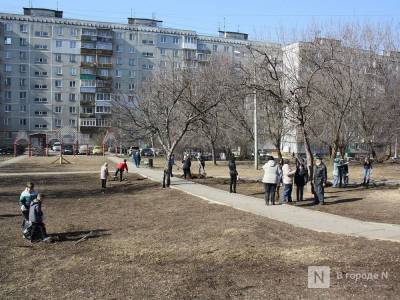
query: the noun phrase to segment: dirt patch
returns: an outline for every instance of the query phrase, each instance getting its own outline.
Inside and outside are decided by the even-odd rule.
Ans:
[[[100,184],[97,175],[87,175],[35,177],[38,189],[47,195],[43,208],[49,233],[62,237],[58,243],[28,245],[21,237],[19,226],[21,219],[16,201],[24,183],[29,177],[4,177],[0,182],[0,235],[2,239],[0,265],[0,298],[51,299],[143,299],[147,298],[166,299],[183,299],[198,298],[202,299],[239,298],[243,299],[296,298],[396,298],[400,285],[400,244],[380,241],[372,241],[309,231],[223,206],[211,204],[175,190],[161,188],[158,184],[130,174],[125,182],[110,182],[106,194],[100,194]],[[331,267],[331,290],[307,289],[307,269],[309,265],[325,265]],[[389,272],[388,280],[372,281],[336,280],[336,273],[345,274],[359,272]],[[83,242],[75,244],[87,232],[93,232],[92,236]]]

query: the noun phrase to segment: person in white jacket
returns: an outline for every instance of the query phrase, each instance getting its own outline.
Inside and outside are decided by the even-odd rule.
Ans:
[[[292,195],[293,182],[293,178],[296,171],[294,168],[293,170],[286,159],[285,162],[282,168],[283,178],[283,184],[284,188],[282,200],[282,203],[288,202],[292,202],[292,198],[291,193]]]
[[[108,167],[108,163],[106,161],[103,166],[101,168],[100,172],[101,186],[103,194],[105,192],[107,179],[109,175]]]
[[[265,195],[264,197],[266,206],[267,205],[275,205],[275,193],[279,178],[279,171],[278,164],[277,164],[272,156],[269,156],[267,161],[262,168],[263,168],[264,172],[264,175],[262,181],[264,185]]]

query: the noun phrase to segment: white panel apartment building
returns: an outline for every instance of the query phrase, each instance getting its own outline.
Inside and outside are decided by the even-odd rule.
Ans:
[[[116,92],[126,94],[134,93],[141,81],[145,80],[153,71],[170,63],[178,66],[195,64],[209,59],[210,55],[215,52],[223,52],[239,59],[243,54],[242,48],[248,44],[247,34],[227,32],[221,32],[219,37],[202,36],[193,31],[165,28],[161,27],[161,21],[149,19],[129,18],[127,24],[65,19],[62,11],[34,8],[24,8],[24,15],[0,13],[0,145],[11,145],[18,136],[31,136],[36,138],[31,142],[43,145],[51,134],[61,128],[72,128],[90,137],[103,132],[110,126],[111,104],[111,94]]]

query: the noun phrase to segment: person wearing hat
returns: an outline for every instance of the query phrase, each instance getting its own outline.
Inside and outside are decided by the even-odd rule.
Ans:
[[[313,170],[313,175],[314,197],[314,203],[323,205],[324,203],[324,188],[326,184],[327,180],[327,169],[325,165],[322,161],[322,160],[321,156],[317,155],[315,160],[315,164]]]
[[[332,187],[336,188],[337,186],[338,188],[339,178],[339,174],[340,162],[339,158],[335,158],[333,165],[333,178]]]
[[[236,193],[236,189],[238,173],[236,168],[235,157],[232,153],[228,165],[230,177],[230,193]]]

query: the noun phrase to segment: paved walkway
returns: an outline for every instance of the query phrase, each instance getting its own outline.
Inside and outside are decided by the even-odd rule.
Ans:
[[[19,156],[6,160],[0,162],[0,167],[1,167],[11,164],[15,163],[24,159],[28,157],[27,155],[22,155],[20,156]]]
[[[61,175],[80,174],[99,174],[99,171],[59,171],[55,172],[33,172],[13,173],[0,173],[0,177],[15,176],[34,176],[53,175]]]
[[[231,194],[225,191],[178,178],[174,177],[171,180],[171,187],[213,203],[225,205],[241,210],[293,225],[299,227],[320,232],[326,232],[366,238],[371,239],[387,240],[396,242],[400,242],[400,225],[369,222],[354,219],[331,214],[288,205],[265,206],[264,200],[258,198],[237,194]],[[129,163],[130,170],[154,181],[161,182],[162,178],[162,171],[145,168],[137,168],[131,163]],[[109,157],[109,159],[115,162],[123,160],[115,157]]]

